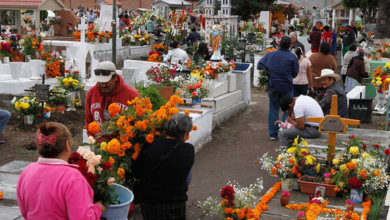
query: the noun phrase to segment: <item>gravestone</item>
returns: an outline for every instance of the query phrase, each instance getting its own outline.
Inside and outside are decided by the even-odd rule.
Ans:
[[[111,5],[100,5],[100,15],[98,23],[100,25],[99,28],[99,32],[104,31],[112,31],[112,27],[111,24],[113,20],[113,6]],[[116,20],[116,23],[118,27],[119,25],[119,20],[117,16]],[[118,9],[117,11],[117,15],[118,15]]]
[[[372,99],[349,99],[349,118],[354,119],[358,119],[362,122],[360,123],[371,123],[372,119]]]
[[[29,79],[34,80],[41,79],[40,74],[41,66],[43,65],[43,61],[41,60],[30,60],[31,72],[31,78]]]
[[[140,73],[140,68],[136,67],[132,67],[128,68],[123,68],[122,71],[122,75],[125,82],[125,84],[129,85],[133,87],[135,86],[135,82],[138,82],[138,80],[137,80],[139,76],[138,76]]]
[[[23,62],[10,62],[9,64],[10,70],[12,77],[13,80],[20,80],[20,76],[22,68]]]

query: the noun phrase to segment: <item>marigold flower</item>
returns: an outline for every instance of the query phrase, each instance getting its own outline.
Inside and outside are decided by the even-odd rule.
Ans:
[[[118,139],[115,138],[113,139],[108,143],[107,147],[107,151],[112,154],[118,154],[120,150],[120,146],[121,147],[119,140],[118,142]]]
[[[192,128],[192,131],[196,131],[198,128],[195,124]]]
[[[348,168],[348,169],[352,170],[356,169],[356,164],[352,162],[347,162],[347,164],[346,164]]]
[[[335,165],[339,165],[340,161],[340,160],[336,158],[334,159],[333,159],[332,163]]]
[[[154,141],[154,137],[153,134],[148,134],[145,139],[147,141],[145,142],[152,143]]]
[[[123,176],[125,174],[125,170],[123,168],[119,168],[117,172],[117,173],[119,176]]]
[[[106,142],[102,142],[100,145],[100,149],[103,151],[107,151],[107,143]]]
[[[191,113],[187,110],[185,110],[184,112],[188,117],[190,114]]]
[[[224,211],[224,213],[228,215],[232,214],[233,209],[231,208],[225,208]]]
[[[271,171],[271,175],[273,175],[273,176],[277,174],[277,170],[274,168],[272,168]]]
[[[111,157],[110,157],[108,162],[111,164],[114,164],[115,162],[115,160]]]
[[[111,103],[113,104],[110,104],[108,108],[109,114],[113,117],[114,117],[121,112],[121,110],[120,106],[115,103]]]
[[[359,174],[365,181],[367,179],[366,175],[366,171],[365,170],[361,170],[359,173]]]
[[[100,125],[96,122],[95,121],[91,123],[88,125],[88,131],[92,133],[93,134],[98,134],[100,131]]]

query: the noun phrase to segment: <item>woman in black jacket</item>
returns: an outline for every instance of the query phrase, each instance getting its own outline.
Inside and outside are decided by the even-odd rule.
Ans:
[[[202,43],[199,44],[198,49],[194,54],[194,60],[197,62],[201,59],[208,61],[210,60],[210,56],[207,45],[205,45],[207,44],[202,42]]]
[[[186,219],[186,201],[188,200],[187,193],[188,187],[187,182],[187,178],[194,163],[195,150],[193,145],[185,142],[188,138],[193,125],[190,117],[181,113],[179,113],[172,116],[171,120],[167,122],[165,127],[166,135],[166,139],[157,140],[150,145],[144,147],[141,151],[137,159],[134,163],[132,168],[133,172],[133,177],[139,181],[134,185],[135,196],[140,205],[142,215],[145,220],[151,220],[158,219],[162,220],[169,219],[182,220]]]

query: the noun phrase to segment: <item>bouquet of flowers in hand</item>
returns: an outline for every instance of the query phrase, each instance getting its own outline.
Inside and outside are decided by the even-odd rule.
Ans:
[[[65,90],[72,91],[79,91],[83,89],[84,85],[79,83],[81,83],[81,78],[79,74],[79,71],[75,71],[72,67],[70,70],[65,70],[65,76],[59,77],[57,77],[58,81],[59,85],[60,83],[60,88],[67,89]]]
[[[156,67],[151,67],[146,73],[147,76],[150,81],[155,83],[159,85],[166,86],[172,86],[172,80],[175,78],[176,74],[176,65],[177,64],[168,66],[170,65],[163,63],[162,64],[158,64],[158,66]]]
[[[108,162],[101,163],[102,155],[96,155],[94,152],[87,148],[80,146],[77,151],[72,153],[69,159],[69,164],[73,164],[78,165],[78,169],[85,178],[90,185],[94,192],[94,202],[102,201],[103,205],[108,205],[119,204],[118,195],[114,193],[114,188],[110,187],[115,181],[111,173],[113,172],[112,168],[112,164]],[[89,137],[90,144],[93,144],[95,141],[93,137]]]
[[[248,207],[255,207],[258,200],[255,195],[263,189],[263,183],[262,179],[257,179],[255,183],[250,185],[249,187],[242,187],[235,181],[227,183],[227,186],[222,189],[221,192],[222,201],[219,201],[219,199],[212,197],[207,198],[204,202],[198,202],[199,206],[204,207],[204,213],[218,216],[224,219],[238,220],[239,219],[259,219],[259,214],[253,209]]]

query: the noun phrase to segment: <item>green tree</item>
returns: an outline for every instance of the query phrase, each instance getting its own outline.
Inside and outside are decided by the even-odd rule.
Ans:
[[[353,8],[358,8],[362,11],[363,15],[363,21],[366,23],[373,23],[375,18],[378,11],[379,4],[378,3],[379,0],[343,0],[342,2],[344,6],[348,9]]]
[[[233,0],[231,1],[232,9],[232,15],[236,15],[240,16],[242,20],[246,20],[252,16],[250,15],[255,15],[261,11],[265,11],[269,10],[272,6],[274,2],[274,0]]]

